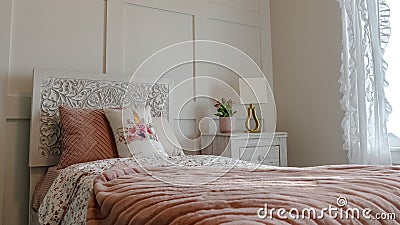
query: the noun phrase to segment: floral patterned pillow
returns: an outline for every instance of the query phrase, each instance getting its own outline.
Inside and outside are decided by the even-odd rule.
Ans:
[[[110,123],[114,136],[119,156],[124,158],[131,157],[141,158],[152,157],[169,157],[165,152],[163,147],[159,140],[154,128],[150,111],[150,107],[145,107],[137,109],[133,108],[121,109],[104,109],[105,114]]]

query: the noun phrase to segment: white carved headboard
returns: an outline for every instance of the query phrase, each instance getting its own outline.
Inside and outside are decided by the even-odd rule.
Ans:
[[[57,165],[61,152],[61,142],[62,136],[59,122],[59,117],[58,106],[63,105],[79,108],[85,108],[100,109],[106,107],[117,108],[133,106],[138,106],[151,105],[153,116],[161,116],[168,117],[169,105],[169,93],[172,83],[170,80],[162,79],[155,84],[150,80],[139,80],[137,79],[133,82],[129,82],[129,76],[118,76],[102,74],[87,74],[76,72],[46,71],[35,70],[34,75],[30,140],[30,150],[29,163],[30,167],[44,167]]]

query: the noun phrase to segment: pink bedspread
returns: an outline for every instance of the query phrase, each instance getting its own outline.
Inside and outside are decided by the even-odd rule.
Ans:
[[[87,224],[400,224],[400,168],[396,167],[334,166],[308,168],[264,168],[253,171],[243,168],[234,168],[218,179],[200,184],[212,177],[217,177],[226,172],[227,168],[213,167],[145,167],[146,171],[140,167],[120,163],[96,177],[94,184],[94,192],[90,200],[87,215]],[[173,183],[165,182],[157,178],[165,178]],[[149,175],[148,170],[154,175]]]

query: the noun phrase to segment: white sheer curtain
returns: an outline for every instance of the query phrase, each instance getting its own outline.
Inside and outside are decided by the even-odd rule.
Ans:
[[[343,139],[345,140],[344,148],[349,151],[349,163],[353,164],[376,165],[386,165],[391,164],[391,156],[389,148],[386,122],[391,110],[391,108],[385,97],[384,88],[387,84],[385,77],[385,73],[387,65],[383,59],[384,49],[388,42],[390,34],[390,27],[389,20],[390,10],[384,0],[338,0],[342,10],[343,38],[343,43],[341,77],[339,81],[341,85],[340,90],[344,96],[340,103],[345,111],[345,117],[342,122],[342,127],[344,131]]]

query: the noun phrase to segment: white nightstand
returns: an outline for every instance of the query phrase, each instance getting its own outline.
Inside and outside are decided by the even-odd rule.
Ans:
[[[287,146],[286,142],[287,138],[287,133],[283,132],[242,133],[228,133],[206,134],[201,134],[201,155],[219,155],[252,162],[275,166],[287,166]]]

